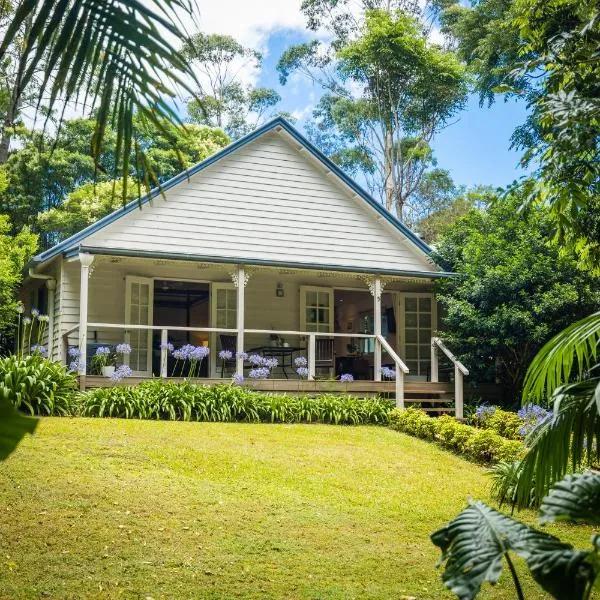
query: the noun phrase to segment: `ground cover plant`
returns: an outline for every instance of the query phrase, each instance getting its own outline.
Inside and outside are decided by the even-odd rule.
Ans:
[[[27,436],[0,469],[0,597],[15,600],[35,598],[293,598],[297,599],[396,598],[407,596],[425,600],[451,598],[434,567],[439,551],[429,542],[429,534],[449,521],[463,508],[467,496],[487,501],[489,481],[483,469],[430,443],[380,427],[343,427],[295,424],[208,423],[49,417],[40,419],[35,436]],[[552,523],[547,530],[580,547],[588,543],[590,529]],[[515,598],[507,572],[494,589],[485,584],[486,600]],[[526,598],[539,598],[527,570],[516,565],[523,573]]]

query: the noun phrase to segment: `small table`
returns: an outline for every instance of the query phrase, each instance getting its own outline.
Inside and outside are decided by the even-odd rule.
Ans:
[[[269,358],[276,358],[278,361],[278,365],[282,370],[286,378],[289,379],[286,367],[293,369],[293,355],[298,352],[306,350],[302,347],[284,346],[275,346],[265,345],[263,346],[255,347],[248,350],[248,354],[257,353]]]

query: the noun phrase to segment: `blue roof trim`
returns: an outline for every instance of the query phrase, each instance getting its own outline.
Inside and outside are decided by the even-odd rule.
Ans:
[[[432,250],[428,245],[390,213],[367,192],[347,175],[282,117],[277,117],[247,135],[230,144],[218,152],[192,167],[170,179],[161,186],[163,192],[168,190],[225,157],[271,130],[280,127],[288,133],[299,143],[390,223],[426,254],[431,256]],[[150,202],[161,194],[161,189],[155,188],[139,200],[134,200],[123,207],[106,216],[72,236],[34,257],[32,262],[38,264],[45,262],[76,246],[87,237],[143,205]]]

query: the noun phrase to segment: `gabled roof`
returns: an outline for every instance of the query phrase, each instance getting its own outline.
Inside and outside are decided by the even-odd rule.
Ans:
[[[332,172],[361,199],[366,203],[421,251],[430,256],[432,251],[428,245],[390,213],[366,191],[346,174],[282,117],[277,117],[245,136],[232,143],[213,155],[162,184],[162,193],[183,182],[218,161],[230,155],[270,131],[283,129],[307,151],[328,170]],[[82,244],[83,240],[124,216],[139,208],[140,201],[134,200],[60,243],[34,257],[33,264],[39,264],[44,263],[63,253],[71,252]],[[146,204],[161,194],[160,188],[154,188],[141,199],[141,205]]]

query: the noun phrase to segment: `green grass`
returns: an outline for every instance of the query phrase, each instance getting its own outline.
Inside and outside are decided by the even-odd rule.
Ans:
[[[161,422],[131,420],[44,418],[38,428],[0,468],[0,598],[329,598],[448,598],[434,566],[439,555],[427,536],[458,513],[469,495],[486,500],[489,483],[481,468],[425,442],[379,427],[359,427]],[[548,527],[582,546],[589,538],[589,528]],[[498,587],[486,590],[485,598],[514,598],[506,572]],[[526,598],[544,597],[528,582]]]

